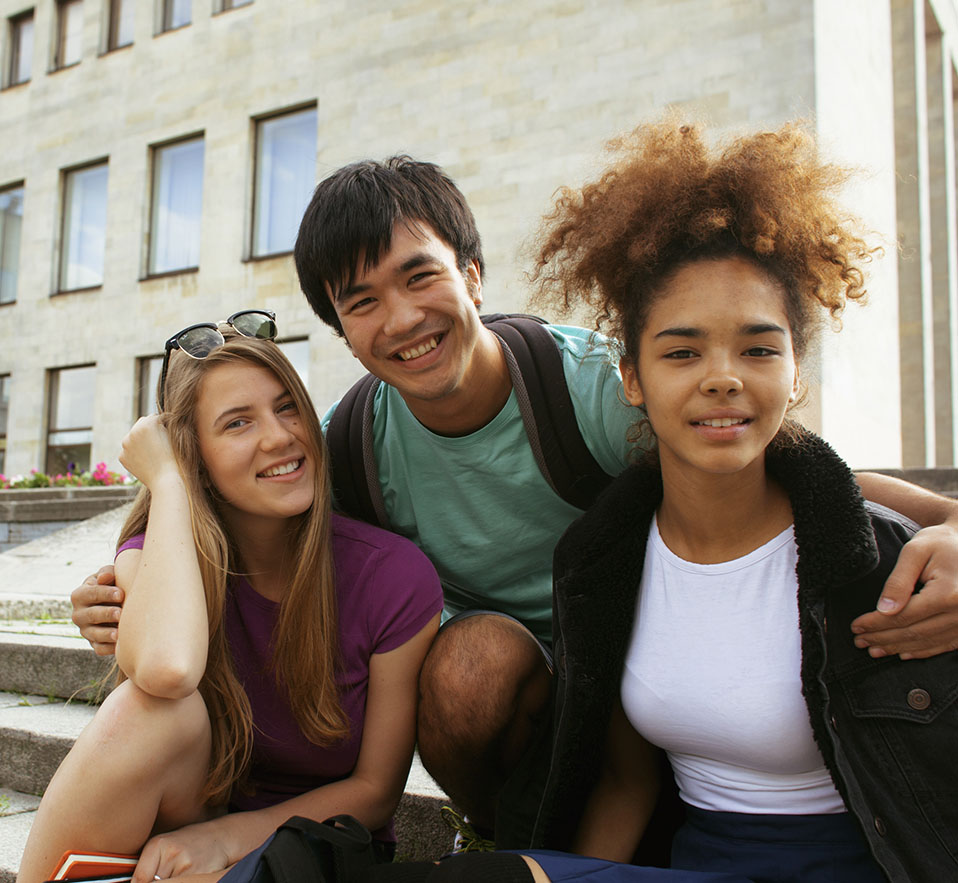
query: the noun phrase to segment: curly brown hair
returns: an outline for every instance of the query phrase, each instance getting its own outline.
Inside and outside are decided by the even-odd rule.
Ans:
[[[753,260],[783,284],[796,357],[801,358],[814,331],[827,315],[838,318],[848,300],[865,297],[863,266],[878,249],[870,246],[859,221],[842,210],[834,196],[849,177],[849,170],[821,161],[814,139],[801,124],[791,123],[773,132],[762,132],[737,138],[722,150],[709,148],[699,127],[670,121],[641,126],[609,144],[614,162],[598,179],[578,189],[562,188],[539,236],[533,279],[537,284],[536,304],[565,312],[586,305],[596,311],[596,326],[622,341],[624,358],[635,360],[638,340],[650,307],[664,284],[681,267],[697,259],[743,255]]]

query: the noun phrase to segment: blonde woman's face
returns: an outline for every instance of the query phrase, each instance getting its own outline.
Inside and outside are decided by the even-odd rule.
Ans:
[[[689,477],[696,472],[728,474],[750,469],[764,470],[764,450],[782,426],[787,407],[797,394],[799,377],[782,287],[748,259],[734,257],[716,260],[700,260],[681,268],[667,284],[652,307],[640,335],[638,364],[622,364],[624,388],[631,404],[644,405],[657,439],[663,471],[678,470]]]
[[[305,512],[313,502],[315,464],[311,459],[306,427],[289,392],[268,368],[246,363],[219,364],[204,374],[195,410],[195,420],[201,456],[213,485],[233,511],[232,525],[255,524],[256,519],[285,519]]]

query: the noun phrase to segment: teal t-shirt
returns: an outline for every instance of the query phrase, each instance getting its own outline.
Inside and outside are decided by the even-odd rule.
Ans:
[[[525,624],[539,639],[551,644],[552,580],[553,549],[564,530],[582,511],[560,499],[542,476],[529,445],[514,392],[493,421],[468,436],[458,437],[437,436],[417,421],[395,389],[381,383],[374,401],[374,450],[390,528],[420,545],[442,578],[445,598],[445,618],[466,609],[493,609],[510,614]],[[605,338],[580,328],[548,325],[560,349],[567,381],[582,436],[601,468],[615,476],[628,464],[627,432],[637,418],[636,410],[624,403],[620,377]],[[335,404],[323,418],[324,430],[335,408]]]

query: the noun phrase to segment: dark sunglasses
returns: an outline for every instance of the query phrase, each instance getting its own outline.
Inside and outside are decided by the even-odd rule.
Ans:
[[[195,359],[205,359],[216,349],[224,345],[225,339],[218,329],[220,325],[226,324],[234,329],[238,334],[250,338],[266,340],[274,340],[278,332],[273,311],[251,309],[236,312],[224,320],[217,323],[208,322],[191,325],[169,338],[165,344],[165,351],[158,393],[158,407],[161,412],[164,407],[165,384],[171,352],[176,349]]]

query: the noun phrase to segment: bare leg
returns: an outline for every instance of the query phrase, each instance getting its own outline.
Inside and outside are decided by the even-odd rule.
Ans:
[[[523,855],[522,858],[528,866],[532,873],[535,883],[549,883],[550,879],[538,863],[530,857]]]
[[[85,849],[136,855],[152,834],[176,828],[205,817],[201,794],[206,781],[210,756],[210,725],[206,707],[199,693],[177,700],[153,698],[127,680],[111,693],[62,763],[44,795],[29,837],[18,875],[18,883],[34,883],[48,879],[64,851]]]
[[[418,748],[424,766],[459,807],[468,814],[473,822],[488,829],[493,826],[496,797],[530,742],[549,697],[550,673],[535,639],[521,624],[495,615],[476,615],[454,623],[440,631],[425,661],[420,678],[420,701],[418,725]]]

